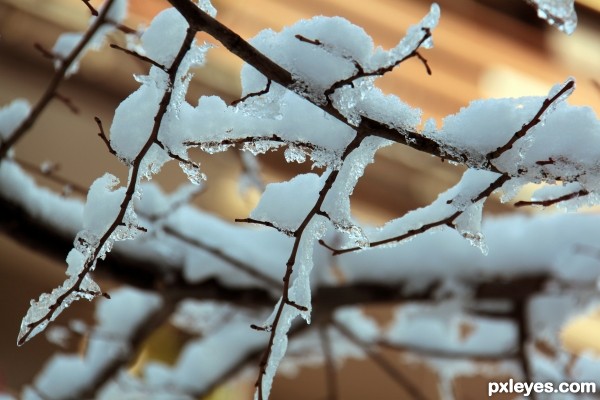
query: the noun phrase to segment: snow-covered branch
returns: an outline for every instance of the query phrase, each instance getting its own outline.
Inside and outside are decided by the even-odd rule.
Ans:
[[[338,397],[336,367],[348,357],[369,358],[414,400],[427,398],[420,387],[382,355],[383,349],[395,349],[405,357],[419,357],[440,374],[440,394],[452,399],[451,380],[474,373],[476,364],[497,364],[495,370],[531,381],[551,371],[553,380],[566,377],[570,367],[558,347],[557,326],[538,304],[556,302],[564,306],[561,323],[576,316],[568,300],[582,295],[590,313],[597,304],[592,282],[600,276],[600,261],[588,249],[596,245],[598,216],[574,214],[482,220],[484,203],[498,190],[506,201],[527,183],[546,185],[516,206],[561,204],[575,208],[598,203],[600,186],[600,121],[590,108],[570,106],[566,100],[576,86],[572,77],[552,88],[546,97],[477,100],[442,122],[421,120],[421,111],[378,89],[375,80],[415,57],[432,73],[421,51],[433,47],[432,36],[441,14],[437,4],[388,51],[375,46],[365,31],[342,18],[315,17],[277,32],[265,31],[248,42],[219,21],[209,1],[168,0],[175,7],[160,12],[135,43],[111,47],[145,62],[149,74],[135,77],[141,86],[118,106],[109,131],[96,117],[102,148],[121,160],[130,170],[124,187],[108,172],[86,189],[70,183],[51,168],[41,170],[13,155],[0,163],[0,206],[12,212],[1,215],[2,228],[58,256],[74,237],[73,249],[67,254],[67,279],[60,287],[32,302],[19,330],[19,346],[41,331],[73,301],[104,296],[97,309],[98,325],[89,332],[89,345],[83,357],[55,357],[25,393],[29,399],[86,397],[113,398],[151,393],[180,398],[201,397],[251,364],[258,369],[255,399],[267,400],[277,371],[318,363],[325,364],[330,400]],[[467,167],[460,181],[426,207],[415,209],[376,228],[355,221],[349,197],[381,148],[400,144]],[[315,171],[263,186],[255,159],[241,157],[245,175],[262,191],[253,212],[230,223],[196,208],[189,202],[200,193],[205,170],[187,154],[192,146],[207,154],[234,150],[256,155],[282,148],[287,162],[312,162]],[[17,101],[0,111],[1,159],[30,127],[52,97],[71,103],[55,89],[75,67],[83,52],[110,28],[121,26],[124,1],[109,0],[83,36],[60,38],[53,51],[42,52],[56,61],[57,73],[35,110]],[[229,104],[217,96],[202,96],[194,105],[185,100],[194,67],[201,66],[211,45],[195,45],[195,35],[203,30],[244,61],[241,98]],[[192,335],[171,367],[149,362],[135,379],[124,371],[151,332],[168,321]],[[192,183],[167,195],[151,180],[168,161],[176,161]],[[39,187],[29,174],[41,174],[88,197],[85,202]],[[395,307],[388,327],[379,326],[360,307],[383,302]],[[102,272],[131,287],[104,294],[91,277],[103,258]],[[577,359],[579,378],[595,368],[594,361]],[[60,378],[66,371],[75,377],[65,384]]]

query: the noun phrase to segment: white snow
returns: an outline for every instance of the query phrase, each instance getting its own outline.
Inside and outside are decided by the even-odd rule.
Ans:
[[[158,110],[160,102],[167,87],[166,76],[161,70],[156,67],[152,67],[149,77],[142,79],[142,86],[130,95],[117,107],[110,130],[110,141],[111,145],[120,158],[130,163],[136,158],[150,137],[154,124],[154,116]]]
[[[30,114],[31,107],[28,101],[24,99],[15,99],[10,104],[0,108],[0,142],[8,139],[23,121]]]
[[[90,337],[89,341],[83,356],[59,354],[54,356],[35,379],[34,384],[35,388],[49,398],[69,398],[79,393],[91,384],[107,365],[129,351],[127,340],[140,325],[143,320],[160,306],[161,300],[159,296],[155,294],[142,292],[131,288],[122,288],[114,291],[110,300],[104,299],[99,302],[96,314],[98,324]]]
[[[175,8],[168,8],[156,15],[150,25],[144,32],[141,38],[142,46],[146,54],[145,55],[160,64],[166,67],[170,67],[176,56],[186,35],[188,24],[182,15]]]
[[[116,24],[121,24],[127,15],[128,0],[115,0],[110,4],[110,8],[106,14],[106,18],[103,23],[85,45],[81,48],[77,49],[86,34],[77,32],[70,32],[64,33],[59,36],[52,49],[52,53],[56,56],[54,63],[56,69],[61,68],[65,59],[75,57],[65,73],[67,77],[77,72],[79,68],[79,63],[88,50],[99,50],[103,44],[107,36],[116,30]],[[87,26],[91,27],[99,17],[91,16]],[[108,1],[105,1],[100,12],[107,6]]]
[[[323,186],[325,178],[313,173],[304,174],[298,175],[291,180],[286,182],[268,184],[258,204],[251,213],[250,217],[257,220],[273,223],[277,227],[285,231],[292,232],[299,228],[304,219],[319,197],[319,192]]]
[[[125,187],[117,187],[119,180],[113,175],[107,173],[93,182],[90,188],[84,210],[83,223],[84,228],[92,234],[99,237],[103,235],[113,223],[123,201],[125,196]]]
[[[464,312],[464,304],[454,301],[447,301],[437,305],[406,304],[396,308],[395,314],[385,336],[388,342],[405,347],[409,350],[431,352],[440,352],[449,355],[461,355],[467,358],[471,355],[486,355],[490,356],[509,355],[517,349],[518,332],[514,321],[506,319],[478,317],[470,315]]]
[[[590,108],[570,106],[566,101],[571,88],[544,113],[539,124],[499,157],[488,156],[506,143],[538,112],[546,97],[478,100],[445,119],[442,130],[428,121],[422,135],[439,143],[447,155],[469,166],[460,181],[427,206],[412,211],[378,228],[361,226],[353,219],[350,201],[354,188],[379,149],[391,143],[371,136],[341,162],[346,148],[356,135],[353,129],[368,117],[397,130],[418,130],[422,113],[374,86],[378,75],[421,47],[431,48],[431,37],[421,43],[438,23],[441,11],[435,3],[426,17],[389,51],[376,46],[366,32],[343,18],[315,17],[278,32],[264,31],[251,41],[258,50],[291,72],[297,83],[290,92],[245,64],[242,72],[243,102],[232,107],[216,96],[202,96],[195,105],[185,102],[193,68],[202,64],[209,46],[192,43],[171,83],[168,75],[189,28],[186,21],[174,8],[160,12],[141,36],[141,52],[156,62],[147,75],[135,76],[141,86],[118,106],[110,130],[111,147],[130,169],[129,186],[137,188],[130,204],[124,203],[126,190],[112,174],[105,174],[91,185],[86,205],[43,191],[11,161],[0,163],[0,194],[68,235],[80,231],[67,258],[67,279],[61,286],[33,301],[22,323],[19,339],[32,328],[30,324],[43,320],[31,333],[36,335],[70,303],[81,297],[92,300],[101,290],[89,276],[54,309],[55,301],[70,291],[80,277],[111,249],[114,241],[135,238],[138,224],[149,227],[147,236],[118,247],[131,258],[163,262],[166,271],[176,267],[188,284],[215,279],[231,288],[266,287],[281,296],[280,284],[291,251],[295,256],[289,289],[274,307],[281,307],[260,389],[268,399],[274,376],[288,349],[288,331],[298,316],[311,323],[311,289],[326,277],[331,261],[316,244],[330,226],[345,234],[343,245],[362,249],[336,258],[340,281],[347,284],[375,282],[400,285],[406,293],[415,293],[441,281],[437,295],[470,295],[470,285],[502,278],[545,274],[563,283],[585,283],[599,278],[600,262],[577,249],[594,245],[599,217],[578,215],[502,218],[481,223],[486,191],[502,176],[489,168],[515,178],[502,187],[507,198],[526,182],[553,184],[535,193],[533,199],[546,200],[584,189],[591,195],[568,203],[573,208],[597,203],[600,181],[600,121]],[[129,390],[112,383],[99,396],[106,399],[130,396],[169,398],[165,390],[205,392],[242,360],[264,348],[271,332],[252,331],[248,325],[265,319],[267,331],[277,314],[264,311],[253,315],[215,302],[184,302],[172,318],[175,325],[201,336],[187,344],[173,368],[149,363],[142,379],[119,377]],[[197,190],[188,185],[168,196],[155,184],[142,185],[142,178],[151,179],[174,154],[186,160],[188,147],[195,146],[210,154],[224,151],[235,145],[255,155],[283,147],[287,162],[313,161],[313,166],[325,168],[323,174],[305,173],[284,182],[268,184],[250,217],[271,224],[282,232],[264,226],[233,225],[185,204]],[[384,332],[356,307],[337,310],[333,317],[368,345],[382,338],[393,344],[439,353],[474,355],[514,354],[519,334],[513,321],[480,317],[466,312],[467,304],[457,300],[439,304],[404,305],[396,310],[392,324]],[[56,355],[34,382],[38,391],[49,398],[72,396],[94,380],[108,364],[132,352],[127,341],[163,303],[159,295],[121,288],[97,305],[97,325],[82,356]],[[529,306],[532,337],[557,344],[556,333],[577,306],[594,300],[555,296],[536,298]],[[535,1],[541,16],[568,33],[574,29],[573,1]],[[427,362],[440,370],[443,398],[450,396],[450,381],[457,376],[482,372],[469,360],[453,363],[431,357]],[[556,379],[564,377],[565,353],[552,360],[529,343],[528,349],[536,375]],[[7,139],[31,110],[27,102],[19,100],[0,110],[0,139]],[[78,33],[62,34],[54,47],[57,67],[76,50],[84,35]],[[356,356],[362,351],[333,329],[327,329],[336,359]],[[305,349],[317,342],[313,329],[300,344],[289,346],[301,362],[323,361]],[[99,47],[114,27],[110,22],[99,29],[68,70],[73,73],[86,50]],[[592,378],[600,368],[595,360],[580,358],[572,367],[580,376]],[[206,178],[199,164],[182,161],[180,165],[194,185]],[[127,1],[117,0],[107,16],[113,22],[123,21]],[[339,174],[321,206],[316,209],[326,180],[332,174]],[[311,102],[334,107],[345,122],[328,115]],[[209,0],[198,0],[198,6],[214,18],[216,11]],[[499,370],[518,376],[514,363],[499,363]],[[98,251],[99,239],[117,222],[118,226]],[[387,242],[385,247],[363,250],[369,246],[405,236],[411,240]],[[159,106],[169,92],[172,100],[158,116]],[[29,387],[23,392],[26,399],[40,397]],[[558,84],[549,92],[548,99],[564,87]],[[64,341],[64,331],[49,335]],[[159,128],[155,116],[164,117]],[[268,93],[255,95],[269,85]],[[116,217],[126,207],[123,219]]]
[[[527,0],[535,5],[537,9],[538,17],[546,20],[551,25],[556,27],[565,33],[570,35],[575,31],[577,24],[577,15],[574,6],[574,0]]]

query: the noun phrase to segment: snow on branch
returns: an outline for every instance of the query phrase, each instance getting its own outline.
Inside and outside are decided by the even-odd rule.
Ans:
[[[563,32],[569,35],[575,31],[577,24],[577,15],[574,6],[574,0],[524,0],[537,10],[538,17],[539,17],[545,20],[551,25],[556,27]]]
[[[137,222],[132,203],[140,177],[147,175],[148,161],[144,159],[156,141],[162,120],[171,101],[173,92],[165,88],[156,105],[154,123],[146,133],[148,139],[142,139],[137,149],[137,154],[129,160],[131,165],[128,187],[112,191],[111,188],[118,182],[115,177],[108,174],[96,181],[90,190],[88,202],[84,211],[84,229],[75,240],[75,247],[69,254],[67,260],[69,264],[68,279],[50,294],[43,294],[38,301],[33,301],[22,323],[17,343],[21,345],[45,328],[49,322],[53,320],[73,301],[81,297],[90,299],[103,294],[95,282],[88,275],[93,271],[99,258],[104,258],[106,252],[110,250],[114,241],[131,238],[136,235]],[[185,56],[192,45],[195,31],[188,27],[180,41],[180,48],[170,57],[171,64],[166,75],[160,78],[164,85],[173,86]],[[117,142],[118,146],[112,144],[119,156],[126,159],[122,142]],[[105,203],[110,201],[110,207]]]
[[[114,305],[148,303],[124,317],[117,310],[99,324],[99,330],[121,318],[123,340],[98,360],[93,344],[83,359],[63,358],[48,367],[31,390],[31,396],[61,398],[73,393],[96,394],[107,381],[102,396],[125,396],[128,387],[138,394],[153,388],[185,398],[202,395],[258,358],[255,399],[267,400],[277,369],[291,367],[284,357],[288,350],[294,356],[319,340],[333,381],[336,360],[359,354],[370,359],[415,399],[426,398],[419,388],[380,354],[383,347],[405,349],[430,359],[472,358],[480,360],[505,356],[516,374],[530,378],[540,360],[527,305],[551,283],[583,288],[600,274],[600,263],[577,249],[593,244],[598,218],[571,214],[548,218],[507,218],[482,224],[483,203],[499,189],[507,199],[528,182],[550,185],[517,205],[550,205],[558,202],[574,207],[597,203],[600,186],[600,122],[590,108],[569,106],[566,99],[576,87],[573,78],[551,89],[547,97],[477,100],[445,120],[440,130],[434,120],[423,123],[420,112],[393,95],[385,95],[375,84],[377,78],[415,57],[431,71],[420,49],[432,47],[432,33],[441,15],[437,5],[389,51],[375,46],[365,31],[342,18],[315,17],[279,31],[264,31],[248,42],[215,19],[215,11],[208,1],[169,0],[174,7],[160,12],[141,36],[139,47],[111,47],[149,63],[149,74],[135,77],[140,85],[117,109],[108,135],[96,117],[103,145],[130,169],[125,187],[109,172],[90,186],[85,204],[41,190],[11,159],[0,163],[0,196],[14,209],[77,236],[67,258],[67,279],[60,287],[32,302],[17,337],[20,346],[42,330],[76,299],[105,296],[90,275],[116,244],[127,259],[153,261],[144,284],[159,293],[115,292]],[[362,225],[354,219],[349,197],[379,150],[396,142],[468,168],[458,183],[426,207],[415,209],[379,228]],[[319,172],[300,174],[288,181],[268,184],[253,211],[233,226],[188,204],[206,177],[200,165],[188,156],[190,146],[211,154],[234,148],[256,155],[284,147],[286,161],[303,163],[309,157]],[[163,323],[183,299],[227,301],[234,311],[207,302],[193,312],[199,320],[208,309],[221,319],[187,344],[173,368],[150,364],[139,379],[117,377],[151,327]],[[195,34],[206,31],[245,62],[241,75],[243,95],[230,105],[217,96],[202,96],[194,105],[185,100],[194,67],[202,65],[211,45],[195,45]],[[80,42],[66,35],[49,54],[56,58],[58,82],[72,71],[81,53],[104,25],[121,24],[123,1],[110,13],[110,0]],[[18,100],[0,111],[3,156],[41,113]],[[423,300],[435,303],[452,296],[461,301],[400,307],[386,332],[353,306],[381,301],[396,302]],[[176,160],[197,190],[186,187],[168,196],[149,181],[169,160]],[[59,390],[50,383],[63,367],[70,371],[85,365],[86,375]],[[124,282],[142,287],[137,271],[115,271]],[[501,319],[486,318],[481,299],[487,299]],[[51,84],[44,101],[62,97]],[[300,323],[299,316],[308,323],[315,319],[317,329]],[[448,379],[440,390],[448,397]],[[64,183],[55,173],[45,175]]]

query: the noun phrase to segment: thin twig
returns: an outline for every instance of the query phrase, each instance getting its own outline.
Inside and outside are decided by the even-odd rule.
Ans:
[[[168,225],[163,226],[164,232],[180,240],[206,252],[223,261],[240,271],[260,281],[270,287],[274,289],[280,290],[282,286],[280,282],[250,265],[236,258],[227,254],[219,248],[206,244],[199,239],[188,236]]]
[[[417,57],[424,65],[428,74],[431,75],[431,70],[426,60],[422,55],[418,53],[418,50],[424,42],[431,38],[431,31],[427,28],[422,28],[423,34],[422,38],[417,43],[414,49],[410,53],[388,65],[389,66],[381,67],[372,71],[365,71],[356,61],[354,66],[358,66],[357,71],[350,77],[337,81],[330,87],[324,93],[329,102],[331,102],[331,95],[338,89],[344,86],[353,86],[355,80],[362,78],[374,76],[382,76],[391,71],[405,61],[413,57]]]
[[[256,224],[266,226],[274,229],[288,236],[294,236],[294,232],[277,226],[271,222],[267,221],[263,221],[251,218],[237,218],[234,222],[243,223]]]
[[[117,153],[112,146],[110,142],[110,141],[106,135],[101,121],[99,117],[95,116],[94,119],[97,124],[100,131],[98,135],[102,140],[105,144],[107,146],[108,150],[112,155],[117,156]]]
[[[85,196],[88,190],[88,189],[80,185],[57,174],[53,170],[47,171],[43,170],[38,166],[22,159],[15,157],[14,156],[13,161],[20,165],[24,169],[36,174],[43,176],[59,184],[69,187],[74,190],[80,194]]]
[[[58,92],[55,93],[55,98],[60,101],[68,107],[71,112],[75,114],[79,114],[80,112],[79,108],[75,106],[71,99],[69,97],[65,96]]]
[[[37,42],[34,43],[34,48],[39,51],[42,55],[44,57],[48,59],[53,60],[60,59],[57,55],[50,51],[45,48],[44,46]]]
[[[0,162],[7,154],[9,149],[13,147],[35,123],[52,99],[56,97],[57,90],[67,74],[67,72],[92,39],[96,33],[104,24],[108,23],[107,16],[115,0],[107,0],[101,12],[88,29],[85,34],[75,48],[71,51],[67,57],[61,60],[60,66],[56,71],[51,81],[43,94],[26,118],[22,121],[9,138],[0,143]]]
[[[265,88],[260,91],[256,92],[250,93],[243,97],[234,101],[229,105],[234,106],[252,97],[257,97],[268,93],[270,89],[272,83],[271,79],[267,79],[267,83]]]
[[[140,60],[151,64],[157,67],[166,72],[167,72],[168,69],[163,65],[150,58],[140,54],[136,52],[122,47],[116,44],[112,43],[111,43],[109,47],[123,52],[136,58]]]
[[[411,229],[402,234],[392,237],[384,239],[378,241],[370,242],[366,248],[371,248],[377,247],[391,243],[399,242],[423,233],[435,228],[443,226],[447,226],[454,229],[454,222],[459,216],[463,214],[466,209],[458,210],[446,217],[421,225],[419,228]],[[474,204],[483,199],[488,197],[497,189],[510,179],[510,176],[505,174],[500,176],[485,189],[476,196],[471,199],[471,203]],[[334,256],[357,251],[365,249],[365,247],[361,247],[357,246],[343,249],[336,249],[326,243],[322,240],[319,240],[319,244],[331,251]]]
[[[515,207],[519,207],[537,205],[541,206],[546,207],[562,202],[570,200],[589,195],[590,193],[585,189],[581,189],[581,190],[552,199],[533,201],[519,201],[514,204]]]
[[[524,124],[520,130],[514,133],[514,134],[504,145],[499,147],[495,150],[487,154],[486,157],[489,163],[499,157],[504,153],[512,148],[516,141],[517,141],[526,135],[532,128],[540,123],[543,115],[550,107],[554,103],[574,87],[575,83],[571,78],[565,84],[555,95],[550,98],[546,98],[533,118],[528,123]]]
[[[87,6],[90,11],[93,17],[94,16],[98,16],[98,12],[91,4],[89,0],[82,0],[85,5]]]
[[[518,340],[517,357],[519,360],[523,373],[524,382],[533,382],[533,376],[527,353],[527,345],[529,341],[528,320],[527,311],[528,313],[528,307],[527,305],[529,298],[515,301],[514,306],[514,310],[515,318],[518,330]],[[537,398],[536,392],[532,390],[531,397],[534,400]]]

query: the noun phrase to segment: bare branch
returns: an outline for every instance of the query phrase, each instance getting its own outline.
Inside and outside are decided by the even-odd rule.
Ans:
[[[122,47],[116,44],[112,43],[111,43],[109,47],[123,52],[136,58],[140,60],[151,64],[157,67],[166,72],[169,70],[163,65],[148,57],[142,55],[136,52]]]
[[[271,356],[279,323],[284,307],[291,305],[302,311],[307,310],[292,302],[289,296],[289,291],[291,278],[294,268],[298,251],[304,232],[314,217],[318,215],[327,195],[333,186],[339,174],[339,170],[332,170],[329,174],[319,193],[319,197],[312,208],[305,217],[298,228],[292,233],[295,238],[291,253],[286,264],[286,271],[283,280],[284,284],[282,298],[277,307],[272,325],[273,327],[266,350],[260,364],[260,372],[256,384],[258,391],[259,400],[263,399],[262,379],[266,373],[266,369]],[[349,155],[361,145],[366,136],[358,133],[346,148],[341,158],[342,164]]]
[[[260,281],[270,287],[276,289],[281,289],[281,283],[274,279],[270,276],[263,273],[254,267],[225,253],[225,252],[218,248],[208,245],[197,238],[192,238],[187,236],[168,225],[163,228],[164,232],[182,241],[201,249],[222,260],[242,272]]]
[[[63,103],[69,108],[71,112],[75,114],[79,114],[80,112],[79,108],[75,106],[70,98],[61,94],[58,92],[55,93],[55,98]]]
[[[90,26],[81,40],[73,50],[69,54],[67,57],[61,60],[60,65],[42,96],[33,108],[28,116],[22,121],[9,138],[0,143],[0,162],[5,157],[9,149],[15,145],[34,124],[45,109],[52,99],[56,97],[57,89],[64,79],[71,66],[75,63],[79,56],[100,28],[107,23],[107,16],[115,0],[107,0],[101,12]]]
[[[34,42],[34,48],[39,51],[42,55],[42,56],[51,60],[53,60],[57,59],[57,55],[52,52],[48,50],[42,45],[40,43],[36,42],[35,44]]]
[[[514,316],[518,329],[518,341],[517,356],[523,372],[524,380],[528,382],[532,381],[534,377],[532,373],[527,354],[527,345],[529,341],[528,322],[527,311],[529,298],[518,301],[514,303]],[[537,398],[534,390],[531,394],[533,400]]]
[[[113,148],[110,142],[110,141],[106,135],[101,121],[99,117],[94,117],[94,119],[97,124],[100,131],[98,134],[99,138],[100,137],[107,147],[109,152],[115,156],[117,156],[116,152]]]
[[[232,102],[231,101],[231,106],[234,106],[252,97],[257,97],[268,93],[270,89],[272,83],[271,79],[267,79],[267,83],[265,88],[258,92],[256,92],[250,93],[243,97]]]
[[[98,11],[91,5],[90,0],[82,0],[85,5],[87,6],[90,11],[92,15],[93,16],[98,16]]]
[[[546,207],[562,202],[570,200],[589,195],[589,191],[583,189],[579,190],[579,191],[564,195],[557,198],[545,200],[531,201],[519,201],[514,204],[515,207],[519,207],[537,205],[541,206]]]

